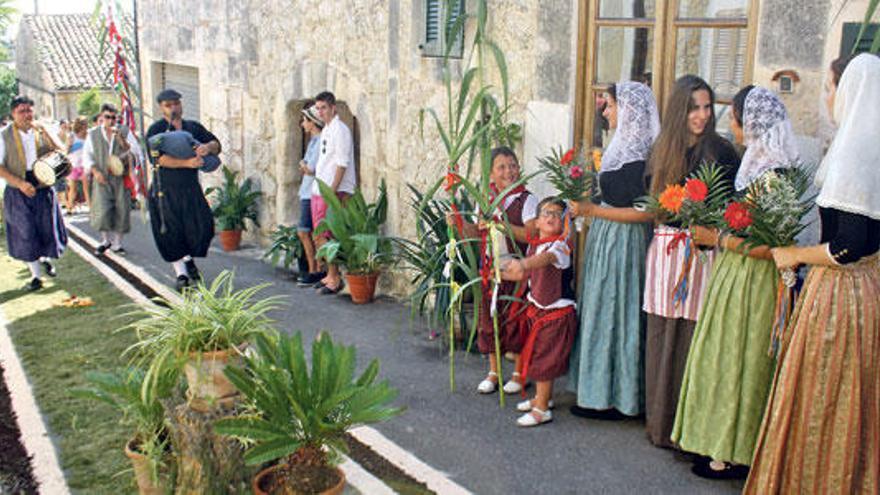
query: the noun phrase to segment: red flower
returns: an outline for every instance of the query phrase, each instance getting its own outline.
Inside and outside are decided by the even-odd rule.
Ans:
[[[685,188],[679,185],[669,185],[659,196],[658,201],[663,208],[672,213],[677,214],[681,209],[682,205],[687,193],[686,193]]]
[[[729,204],[723,216],[729,227],[734,230],[743,230],[752,224],[752,218],[747,206],[743,203],[739,202],[734,202]]]
[[[452,190],[459,182],[460,184],[461,178],[457,174],[449,171],[446,175],[445,180],[444,190],[448,192]]]
[[[577,179],[583,176],[583,169],[579,166],[574,165],[570,169],[569,174],[571,178],[576,179]]]
[[[560,160],[560,164],[565,166],[569,164],[574,159],[575,155],[575,149],[573,148],[566,152]]]
[[[698,179],[688,179],[686,182],[685,187],[687,194],[687,199],[696,202],[700,202],[706,199],[708,192],[708,187],[704,182]]]

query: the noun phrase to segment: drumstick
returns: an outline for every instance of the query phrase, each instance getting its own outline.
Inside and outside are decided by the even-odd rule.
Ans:
[[[54,150],[59,150],[64,149],[62,145],[59,144],[48,130],[41,124],[37,122],[33,122],[32,126],[34,127],[37,132],[41,132],[51,145]]]

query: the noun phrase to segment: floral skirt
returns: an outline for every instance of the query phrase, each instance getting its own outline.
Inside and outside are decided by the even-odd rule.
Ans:
[[[853,264],[836,267],[815,266],[811,268],[789,327],[786,331],[767,410],[762,425],[750,474],[744,494],[828,493],[841,494],[880,494],[880,257],[874,255]]]

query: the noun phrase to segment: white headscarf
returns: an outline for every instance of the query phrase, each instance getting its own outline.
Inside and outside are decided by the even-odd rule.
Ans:
[[[652,91],[645,84],[629,81],[625,81],[616,84],[617,120],[617,128],[610,143],[603,154],[600,172],[607,172],[616,170],[628,163],[647,159],[654,141],[660,132],[660,123],[656,103]]]
[[[853,59],[848,65],[839,82],[835,98],[833,116],[839,127],[817,174],[816,184],[822,187],[816,202],[820,206],[863,215],[880,221],[880,57],[869,54],[862,54]]]
[[[796,166],[799,162],[799,155],[793,130],[785,106],[774,93],[764,87],[754,87],[747,95],[742,116],[745,151],[735,180],[735,187],[737,191],[743,190],[768,170]]]

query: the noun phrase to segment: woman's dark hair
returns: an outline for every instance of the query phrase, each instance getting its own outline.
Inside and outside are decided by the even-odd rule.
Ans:
[[[617,98],[616,83],[612,83],[606,91],[609,96],[617,102]]]
[[[684,75],[676,81],[666,103],[666,108],[660,133],[652,148],[648,169],[652,176],[650,192],[657,195],[664,190],[667,185],[679,183],[697,163],[689,163],[688,156],[690,133],[688,126],[688,115],[694,109],[693,94],[698,91],[707,91],[709,95],[711,115],[702,134],[698,137],[691,161],[700,160],[713,160],[712,144],[720,138],[715,131],[715,115],[714,111],[715,97],[713,90],[702,78],[694,75]]]
[[[849,63],[854,57],[854,55],[846,55],[848,56],[843,56],[836,59],[831,62],[830,67],[832,74],[832,79],[835,86],[837,86],[842,76],[844,71]]]
[[[734,97],[732,103],[732,109],[734,118],[739,126],[743,126],[744,108],[746,99],[751,90],[756,87],[753,85],[748,85],[740,90]]]
[[[506,146],[498,146],[500,147],[493,148],[491,152],[491,164],[493,164],[498,156],[504,156],[508,157],[513,158],[517,165],[519,165],[518,159],[514,151],[510,148]]]

